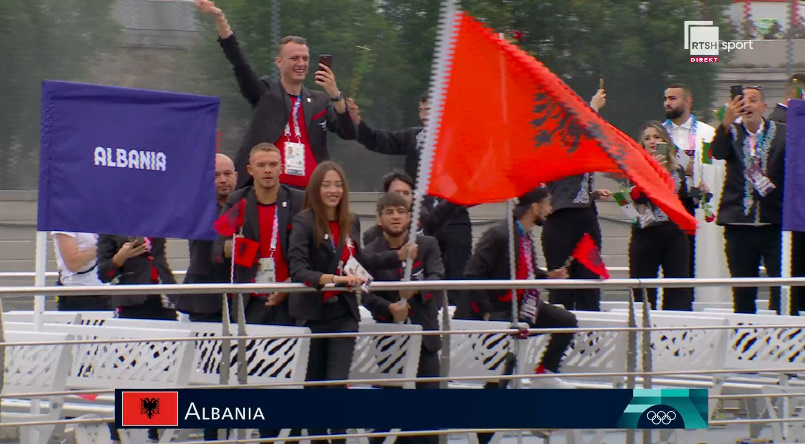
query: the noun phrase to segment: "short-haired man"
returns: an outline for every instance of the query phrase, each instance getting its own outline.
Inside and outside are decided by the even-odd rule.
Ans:
[[[419,227],[418,233],[431,236],[438,232],[447,222],[455,210],[461,207],[448,201],[440,201],[434,205],[432,196],[425,196],[420,214]],[[402,171],[395,170],[383,177],[383,192],[394,192],[400,194],[404,199],[409,207],[412,209],[415,185],[414,181],[409,175]],[[365,231],[362,238],[364,245],[368,245],[376,239],[383,235],[382,229],[379,225],[375,225]]]
[[[758,269],[762,260],[769,277],[779,277],[781,273],[781,232],[785,139],[785,124],[769,121],[762,116],[767,107],[760,87],[744,86],[742,95],[736,97],[729,102],[712,144],[713,157],[726,161],[726,179],[724,183],[717,219],[718,224],[724,226],[725,247],[731,277],[758,277]],[[735,313],[756,313],[757,287],[733,288],[734,308]],[[780,311],[780,287],[772,287],[768,307]],[[740,116],[742,121],[735,124],[735,119]]]
[[[551,197],[547,187],[541,186],[523,195],[516,206],[513,214],[516,276],[518,280],[547,278],[556,279],[565,279],[569,275],[564,267],[547,272],[537,267],[537,258],[531,235],[532,228],[543,223],[552,210]],[[470,260],[465,276],[467,280],[480,279],[502,280],[511,279],[508,221],[504,219],[498,222],[482,235]],[[578,324],[575,316],[565,309],[546,303],[537,290],[517,290],[519,319],[534,328],[576,328]],[[510,321],[512,316],[512,292],[508,290],[470,291],[469,298],[463,297],[456,313],[456,318],[488,320]],[[536,373],[557,373],[563,356],[573,338],[573,334],[552,334]],[[556,378],[538,378],[535,383],[546,388],[569,388],[568,384]]]
[[[711,142],[715,134],[715,128],[699,120],[692,114],[693,104],[693,94],[690,87],[681,83],[672,83],[664,91],[664,106],[666,119],[663,125],[677,147],[677,159],[684,168],[692,198],[685,205],[690,214],[696,216],[696,208],[702,196],[710,192],[713,192],[713,204],[717,203],[720,196],[720,190],[711,190],[723,183],[723,162],[714,159],[709,166],[702,163],[705,145]],[[711,224],[704,224],[704,214],[699,217],[701,222],[698,232],[700,236],[698,241],[695,234],[688,235],[690,276],[695,278],[696,243],[700,244],[700,258],[704,254],[715,255],[709,263],[716,264],[725,262],[725,258],[717,253],[720,249],[706,242],[722,238],[721,230]],[[715,289],[698,289],[699,292],[718,291]],[[717,277],[712,273],[707,273],[712,277]],[[726,273],[725,269],[720,273]]]
[[[237,258],[234,279],[238,283],[255,283],[290,282],[286,258],[289,246],[291,222],[297,213],[301,210],[304,196],[303,192],[281,184],[279,180],[282,168],[282,159],[279,149],[271,143],[261,143],[251,148],[247,173],[253,177],[253,184],[231,193],[222,211],[222,215],[241,201],[245,202],[242,234],[243,238],[259,243],[259,247],[253,258]],[[279,325],[296,325],[288,310],[287,293],[252,294],[244,305],[246,322]],[[233,238],[219,236],[214,245],[212,253],[213,264],[222,264],[234,259]],[[279,430],[268,429],[259,429],[261,438],[277,437]],[[252,265],[244,266],[245,261]],[[229,311],[234,319],[235,314]]]
[[[436,291],[422,292],[410,290],[395,292],[372,292],[364,298],[363,303],[372,313],[377,322],[400,322],[410,318],[412,322],[421,325],[427,330],[439,330],[437,312],[440,306],[441,292]],[[406,244],[411,222],[411,214],[409,205],[399,193],[389,192],[382,195],[377,203],[377,224],[382,230],[383,235],[365,247],[367,254],[380,253],[399,250]],[[418,246],[416,257],[413,262],[411,280],[441,280],[445,276],[437,241],[430,236],[420,235],[415,239]],[[439,376],[438,351],[442,345],[438,336],[424,336],[418,376]],[[376,281],[399,281],[403,277],[405,261],[400,261],[397,267],[386,269],[377,268],[376,264],[369,264],[367,269]],[[438,383],[417,383],[417,388],[438,388]],[[400,303],[403,298],[407,300],[407,304]]]
[[[190,260],[187,273],[183,283],[226,283],[230,281],[230,270],[231,264],[229,260],[218,263],[212,263],[213,241],[199,240],[189,240]],[[200,294],[196,295],[179,295],[176,299],[176,309],[188,314],[191,321],[199,321],[218,322],[222,321],[222,303],[220,294]],[[217,153],[215,164],[215,186],[218,209],[219,213],[226,203],[228,196],[234,191],[237,181],[237,174],[232,160],[224,154]]]
[[[315,75],[316,83],[324,88],[325,92],[310,91],[303,86],[309,65],[309,49],[305,39],[297,36],[288,36],[279,41],[275,62],[281,74],[279,83],[267,77],[259,78],[251,69],[223,12],[208,0],[196,0],[197,7],[201,12],[214,18],[222,48],[227,59],[232,63],[241,93],[255,111],[242,145],[235,159],[236,170],[239,175],[238,188],[247,185],[247,167],[251,148],[259,143],[272,143],[278,147],[282,158],[281,183],[298,188],[306,187],[311,173],[318,164],[330,158],[327,146],[327,130],[334,132],[344,139],[355,139],[356,131],[338,87],[332,69],[324,64],[319,64]]]
[[[442,291],[421,291],[408,290],[404,291],[371,292],[363,298],[363,305],[371,311],[375,321],[385,323],[402,322],[408,319],[415,324],[421,325],[424,330],[439,330],[438,311],[442,304],[444,295]],[[378,254],[389,251],[400,251],[406,244],[411,222],[410,203],[400,193],[388,192],[381,196],[377,203],[377,225],[382,229],[382,235],[366,246],[364,251],[370,254]],[[412,264],[411,280],[415,281],[420,280],[440,280],[444,278],[444,270],[437,240],[429,236],[418,235],[416,241],[418,248]],[[441,345],[441,338],[435,335],[422,336],[422,342],[417,377],[440,377],[439,352]],[[376,262],[368,264],[367,271],[378,281],[400,281],[404,274],[405,261],[401,260],[395,268],[379,268]],[[420,443],[434,443],[439,440],[434,436],[424,436],[405,440]],[[419,389],[439,389],[439,384],[435,382],[417,382],[415,386]],[[384,439],[373,439],[372,442],[380,442]]]
[[[302,209],[303,193],[280,183],[279,179],[282,168],[282,161],[279,149],[274,145],[267,143],[261,143],[252,148],[247,172],[253,177],[253,186],[240,189],[231,193],[223,209],[222,214],[242,201],[245,203],[242,233],[243,238],[260,243],[254,258],[237,258],[235,269],[235,283],[264,283],[289,281],[289,274],[286,260],[289,244],[291,220]],[[252,295],[245,305],[247,322],[286,325],[296,325],[288,313],[287,294],[281,293],[273,293],[269,295]],[[212,253],[213,263],[222,264],[233,257],[233,238],[219,236],[214,245]],[[247,261],[250,265],[244,266]]]
[[[789,101],[793,99],[803,99],[805,84],[805,73],[796,73],[789,78],[785,88],[785,93],[784,104],[779,102],[767,120],[785,124]],[[796,231],[792,231],[791,274],[792,277],[800,277],[805,276],[805,232]],[[791,308],[791,314],[797,315],[799,311],[805,311],[805,286],[794,286],[790,288]]]
[[[426,93],[419,99],[419,115],[422,125],[395,132],[371,128],[360,116],[359,108],[353,101],[349,101],[350,112],[353,120],[358,124],[357,140],[369,150],[382,154],[405,156],[405,171],[411,178],[417,179],[420,153],[423,147],[425,137],[424,126],[430,111],[429,99]],[[460,279],[466,266],[467,260],[472,252],[472,227],[468,211],[465,206],[455,208],[443,228],[434,234],[440,245],[446,270],[446,279]],[[431,210],[443,200],[436,198],[432,198],[424,202],[423,209]],[[456,303],[450,291],[450,304]]]

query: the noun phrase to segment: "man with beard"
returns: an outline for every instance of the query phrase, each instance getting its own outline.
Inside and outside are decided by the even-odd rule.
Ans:
[[[190,262],[187,273],[183,283],[225,283],[230,281],[230,260],[214,264],[212,258],[213,241],[195,240],[189,240]],[[191,321],[199,321],[220,322],[222,314],[221,299],[220,294],[201,294],[197,295],[177,295],[176,300],[176,309],[189,315]],[[220,153],[216,155],[215,170],[215,182],[218,211],[220,212],[226,203],[228,197],[235,187],[237,182],[237,174],[232,160],[226,155]]]
[[[438,311],[442,304],[443,292],[439,291],[407,291],[371,292],[363,300],[364,306],[371,311],[375,321],[385,323],[402,322],[408,319],[415,324],[421,325],[424,330],[439,330]],[[388,251],[401,251],[406,244],[411,221],[410,204],[399,192],[386,192],[377,202],[377,225],[382,229],[382,235],[364,248],[366,253],[380,253]],[[437,240],[429,236],[417,235],[416,242],[418,247],[412,266],[411,280],[441,280],[445,275]],[[441,338],[435,335],[423,336],[417,377],[436,377],[440,375],[439,357],[438,353],[441,347]],[[376,267],[376,262],[368,264],[367,271],[374,277],[375,281],[400,281],[404,273],[406,261],[402,259],[397,267],[384,269]],[[400,442],[436,444],[439,438],[435,436],[424,436],[412,438],[397,438]],[[416,382],[416,389],[439,389],[439,382]],[[384,438],[372,438],[373,443],[383,442]]]
[[[405,171],[411,178],[417,179],[420,152],[423,146],[425,137],[424,126],[430,111],[429,99],[426,94],[419,100],[419,116],[423,126],[409,128],[405,130],[394,132],[371,128],[360,117],[359,108],[352,100],[348,100],[348,105],[353,121],[358,124],[357,141],[370,150],[382,154],[405,156]],[[468,259],[472,252],[472,228],[469,214],[466,207],[456,206],[446,223],[443,227],[433,234],[439,242],[446,270],[446,279],[461,279],[464,270]],[[437,198],[429,198],[424,203],[423,210],[435,210],[443,201]],[[456,303],[451,291],[449,298],[452,305]]]
[[[537,258],[530,232],[536,226],[541,225],[552,210],[550,193],[547,187],[541,186],[523,195],[513,211],[515,240],[515,267],[517,280],[536,279],[565,279],[569,276],[565,267],[546,272],[537,267]],[[511,278],[508,220],[501,220],[482,235],[470,260],[465,276],[469,280],[483,279],[504,280]],[[528,323],[532,328],[576,328],[578,324],[575,315],[564,309],[543,301],[539,291],[535,289],[516,290],[519,308],[519,321]],[[469,297],[463,297],[456,313],[456,319],[510,321],[512,314],[512,290],[478,290],[469,292]],[[558,373],[562,357],[573,339],[573,334],[552,334],[541,360],[535,371],[536,374]],[[534,381],[535,385],[544,388],[570,388],[571,386],[557,378],[539,378]]]
[[[666,119],[663,125],[677,147],[677,161],[684,168],[691,197],[684,205],[690,214],[696,217],[696,208],[704,196],[712,192],[709,186],[718,187],[723,181],[723,162],[715,159],[708,166],[703,163],[704,149],[713,139],[716,130],[711,126],[698,120],[692,113],[693,95],[689,86],[679,83],[675,83],[668,86],[664,92],[664,104]],[[717,253],[722,249],[712,242],[719,242],[722,237],[721,230],[706,221],[704,213],[700,210],[698,219],[702,221],[698,230],[699,240],[695,234],[688,235],[690,276],[696,277],[696,244],[701,243],[699,251],[700,267],[715,267],[726,262],[725,258]],[[708,277],[726,277],[726,270],[723,266],[707,273]],[[720,190],[713,190],[712,206],[716,206],[720,197]],[[693,289],[700,294],[724,291],[717,289]],[[717,298],[717,294],[711,296]]]
[[[714,158],[726,160],[726,175],[718,215],[717,224],[724,226],[725,247],[731,277],[758,277],[758,270],[762,258],[768,277],[779,277],[781,273],[781,236],[785,135],[785,124],[773,122],[762,117],[767,108],[760,86],[743,86],[743,94],[732,99],[727,106],[722,123],[718,128],[712,144]],[[735,313],[756,313],[757,287],[733,288],[734,309]],[[780,311],[780,287],[772,287],[768,308]],[[739,115],[742,122],[734,123]]]
[[[432,236],[441,229],[453,213],[459,206],[448,201],[442,200],[437,204],[433,204],[433,197],[429,196],[425,196],[420,214],[419,227],[418,233],[423,235]],[[394,192],[400,194],[404,199],[409,208],[412,208],[414,195],[414,181],[407,173],[397,170],[395,170],[383,177],[383,192]],[[376,225],[366,230],[362,237],[364,245],[368,245],[384,234],[380,225]]]

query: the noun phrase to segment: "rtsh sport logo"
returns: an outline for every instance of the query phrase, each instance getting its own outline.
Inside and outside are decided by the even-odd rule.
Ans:
[[[690,49],[690,63],[717,63],[719,60],[719,50],[726,50],[728,53],[734,50],[753,49],[753,40],[741,40],[721,41],[719,38],[719,28],[713,25],[713,21],[684,21],[684,49]]]
[[[667,405],[656,405],[645,410],[638,421],[637,429],[660,429],[664,428],[673,429],[685,429],[684,422],[681,414],[675,409]]]

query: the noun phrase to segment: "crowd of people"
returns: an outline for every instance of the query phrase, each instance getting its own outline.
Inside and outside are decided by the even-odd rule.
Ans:
[[[593,172],[539,186],[519,197],[510,220],[500,220],[484,232],[473,249],[469,209],[435,197],[415,195],[418,165],[430,103],[426,95],[418,102],[422,126],[394,132],[370,127],[355,102],[342,96],[330,65],[315,65],[315,81],[323,91],[312,91],[303,86],[311,64],[307,42],[302,37],[287,36],[278,43],[276,59],[280,81],[258,76],[250,67],[223,12],[209,0],[196,0],[197,8],[215,21],[220,46],[232,66],[241,92],[255,112],[234,161],[220,152],[215,159],[215,197],[221,215],[240,207],[244,221],[235,237],[221,236],[215,241],[189,240],[190,263],[184,283],[245,283],[298,282],[318,290],[314,293],[245,294],[243,309],[247,323],[306,326],[314,333],[357,332],[361,317],[356,293],[331,287],[357,288],[368,282],[361,268],[376,281],[400,281],[411,258],[411,280],[488,279],[515,279],[598,279],[579,262],[566,263],[579,239],[589,234],[600,250],[602,241],[595,201],[610,198],[610,190],[595,188]],[[761,259],[769,276],[780,276],[783,155],[785,147],[785,104],[779,104],[770,118],[763,117],[766,107],[762,88],[745,85],[731,100],[717,129],[692,116],[693,94],[684,84],[670,84],[664,93],[665,121],[647,121],[640,129],[637,140],[674,179],[679,199],[692,215],[721,189],[716,224],[723,227],[727,262],[733,277],[757,276]],[[53,232],[61,285],[171,284],[176,282],[167,260],[165,239],[107,234]],[[599,290],[552,290],[546,299],[537,289],[516,291],[466,291],[449,295],[449,304],[457,306],[455,318],[512,321],[512,298],[517,297],[518,319],[536,328],[578,326],[572,310],[601,310]],[[694,277],[695,235],[687,235],[636,187],[630,192],[639,216],[632,226],[629,254],[630,277],[655,278],[661,266],[664,277]],[[59,310],[116,310],[118,317],[177,320],[177,311],[188,314],[192,322],[219,322],[235,296],[207,295],[129,295],[60,297]],[[348,179],[339,165],[329,160],[328,131],[382,154],[405,156],[405,169],[386,174],[376,208],[376,223],[364,231],[350,206]],[[439,330],[437,311],[445,305],[443,291],[371,291],[371,285],[360,300],[376,322],[413,322],[428,330]],[[355,341],[354,337],[312,339],[307,374],[309,381],[347,380]],[[534,373],[557,372],[574,335],[554,334]],[[439,376],[439,336],[424,336],[417,376]],[[694,289],[665,289],[663,310],[692,310]],[[735,288],[735,312],[755,313],[756,288]],[[414,198],[424,200],[415,242],[409,242]],[[532,232],[535,226],[542,226],[541,244],[547,264],[541,268]],[[712,166],[725,168],[723,183],[713,183],[712,176],[695,170]],[[657,304],[656,290],[635,290],[635,298]],[[607,101],[603,88],[594,95],[589,105],[597,112]],[[550,387],[567,387],[559,378],[540,378],[537,383]],[[509,224],[514,224],[515,264],[510,264]],[[793,293],[791,313],[798,314],[802,298],[800,290]],[[796,97],[796,84],[803,76],[793,76],[788,85],[788,99]],[[773,289],[769,306],[780,311],[779,289]],[[260,430],[261,437],[277,437],[278,430]],[[794,239],[795,253],[805,245],[799,234]],[[795,259],[794,275],[805,274],[802,264]],[[420,382],[418,388],[437,388],[437,384]],[[710,146],[713,159],[704,167]],[[215,430],[208,430],[204,437],[214,439]]]

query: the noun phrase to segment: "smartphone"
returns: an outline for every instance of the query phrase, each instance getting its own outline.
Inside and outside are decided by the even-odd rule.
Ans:
[[[732,85],[730,89],[731,99],[733,99],[738,96],[742,96],[744,87],[742,86],[744,85]]]
[[[658,142],[656,145],[656,153],[659,155],[665,156],[667,159],[668,153],[668,147],[667,143],[663,142]]]
[[[331,69],[332,69],[332,66],[333,56],[329,54],[321,54],[319,59],[319,63],[325,65]]]
[[[145,241],[143,237],[130,236],[128,239],[131,245],[130,244],[131,249],[136,248],[145,243]]]
[[[604,89],[604,78],[602,77],[600,77],[599,82],[599,89]]]

